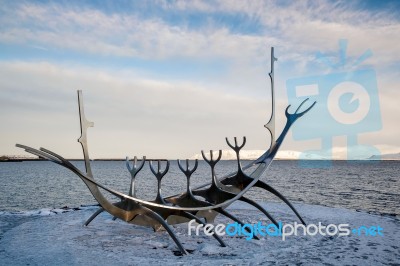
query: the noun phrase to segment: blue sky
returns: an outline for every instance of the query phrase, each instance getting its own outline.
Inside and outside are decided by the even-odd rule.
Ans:
[[[378,94],[369,96],[379,98],[380,117],[366,121],[370,124],[381,124],[381,129],[357,134],[358,143],[375,147],[383,153],[400,152],[398,114],[400,51],[398,40],[400,33],[399,1],[53,1],[0,1],[0,101],[1,111],[0,154],[23,154],[13,146],[17,143],[47,147],[68,157],[81,157],[80,146],[75,142],[79,134],[76,99],[76,89],[83,89],[87,116],[96,123],[89,136],[90,148],[93,158],[105,157],[122,158],[127,155],[175,158],[187,158],[203,149],[227,149],[224,137],[248,136],[247,149],[265,149],[268,145],[268,135],[263,126],[268,119],[270,101],[269,96],[270,47],[274,46],[278,60],[276,67],[277,127],[278,133],[285,123],[284,110],[289,103],[297,106],[296,99],[288,99],[286,81],[297,77],[326,76],[336,71],[349,73],[363,69],[372,69],[376,74]],[[321,139],[296,140],[289,133],[283,149],[299,151],[321,148]],[[346,65],[335,69],[316,55],[322,54],[333,63],[340,62],[340,40],[347,40]],[[348,142],[347,135],[333,137],[334,153],[341,157]],[[372,55],[355,67],[351,63],[369,49]],[[320,121],[308,121],[309,125]]]

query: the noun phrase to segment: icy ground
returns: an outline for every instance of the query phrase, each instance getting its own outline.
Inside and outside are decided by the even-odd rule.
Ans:
[[[96,210],[92,208],[76,211],[63,212],[62,210],[42,211],[40,216],[21,214],[18,224],[13,227],[8,224],[13,214],[0,214],[0,228],[4,233],[0,235],[0,265],[168,265],[256,265],[260,264],[275,265],[297,264],[310,265],[398,265],[400,261],[400,220],[395,217],[382,216],[342,209],[300,204],[296,206],[308,223],[337,224],[349,222],[351,229],[362,225],[383,227],[384,236],[360,236],[352,234],[348,236],[292,236],[284,241],[279,237],[267,237],[260,240],[247,240],[243,237],[222,236],[229,247],[220,247],[213,237],[187,235],[187,225],[174,226],[174,229],[182,243],[191,254],[187,256],[177,256],[177,248],[166,232],[153,233],[152,229],[129,224],[121,221],[112,221],[111,216],[105,213],[101,215],[86,228],[81,225]],[[243,204],[234,204],[228,209],[247,223],[269,223],[261,213]],[[263,205],[279,221],[286,223],[297,221],[294,215],[285,205],[276,203],[264,203]],[[219,215],[215,223],[230,223],[231,221]]]

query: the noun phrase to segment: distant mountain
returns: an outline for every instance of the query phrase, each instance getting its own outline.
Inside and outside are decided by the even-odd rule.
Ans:
[[[332,157],[326,157],[322,155],[314,153],[307,153],[295,151],[287,150],[279,151],[275,159],[278,160],[299,160],[297,159],[304,160],[332,160]],[[243,160],[253,160],[258,158],[266,151],[262,150],[242,150],[240,153],[240,158]],[[379,156],[375,155],[368,158],[361,158],[361,160],[400,160],[400,153],[396,153],[394,154],[384,154]],[[222,150],[222,160],[236,160],[236,155],[233,150]],[[197,159],[201,160],[203,159],[201,154],[196,154],[189,159],[193,159],[191,160]],[[214,150],[214,159],[217,155],[217,152]],[[334,158],[334,160],[340,160],[340,158]],[[208,151],[205,156],[209,157]]]
[[[378,155],[374,155],[367,159],[372,160],[400,160],[400,153],[395,153],[393,154],[388,154]]]
[[[262,150],[242,150],[240,153],[240,158],[243,160],[253,160],[258,158],[266,151]],[[288,160],[297,160],[302,152],[294,151],[279,151],[276,157],[275,158],[279,160],[279,159]],[[236,153],[232,150],[223,150],[222,153],[222,160],[235,160],[236,158]],[[201,154],[196,154],[189,159],[193,159],[191,160],[197,159],[202,160],[203,158]],[[310,155],[307,157],[303,159],[322,159],[316,155]],[[214,156],[217,156],[218,152],[214,151]],[[205,152],[206,156],[209,157],[209,152]]]
[[[245,160],[249,160],[256,159],[262,155],[265,151],[261,150],[244,150],[240,152],[240,155],[241,159]],[[223,150],[221,159],[224,160],[235,160],[236,158],[236,153],[232,150]],[[194,160],[196,159],[203,160],[202,154],[195,154],[189,159]],[[214,151],[214,158],[218,155],[218,151]],[[205,152],[205,156],[209,157],[209,152]]]

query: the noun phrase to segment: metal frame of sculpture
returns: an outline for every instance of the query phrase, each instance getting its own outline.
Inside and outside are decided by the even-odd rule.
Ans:
[[[187,222],[193,219],[202,224],[212,223],[217,215],[220,214],[238,223],[243,225],[242,221],[226,210],[227,206],[238,200],[248,203],[263,213],[272,223],[278,224],[271,214],[257,203],[244,196],[247,191],[254,186],[273,194],[287,204],[303,224],[305,223],[301,216],[289,201],[275,189],[260,179],[271,163],[291,126],[295,121],[309,111],[316,103],[311,104],[306,110],[299,112],[299,110],[308,99],[304,100],[293,114],[288,112],[290,105],[286,108],[285,113],[287,121],[285,126],[279,137],[275,137],[274,61],[278,60],[274,57],[274,50],[272,46],[271,51],[271,71],[269,75],[271,82],[272,109],[270,119],[265,126],[271,135],[271,141],[269,149],[262,154],[259,158],[242,167],[240,160],[240,151],[247,141],[244,136],[242,144],[238,144],[236,137],[234,139],[234,145],[226,138],[227,145],[236,152],[237,170],[218,179],[215,173],[215,166],[221,158],[222,153],[220,149],[217,158],[213,158],[213,150],[209,154],[209,159],[202,150],[202,157],[211,169],[211,182],[191,189],[190,181],[192,174],[197,170],[198,160],[194,160],[194,165],[190,170],[189,159],[184,167],[178,159],[178,166],[187,179],[186,191],[180,194],[166,197],[161,194],[161,181],[169,169],[169,161],[165,160],[166,166],[164,170],[161,169],[161,160],[157,160],[157,166],[154,170],[153,162],[149,161],[150,170],[157,179],[157,196],[152,202],[137,198],[135,187],[135,178],[142,169],[146,161],[146,157],[143,157],[139,165],[136,155],[131,166],[127,156],[126,164],[131,177],[130,188],[127,194],[108,188],[95,180],[91,168],[88,150],[87,135],[87,129],[94,126],[93,122],[89,122],[86,118],[83,107],[82,92],[78,90],[78,97],[80,120],[81,135],[78,141],[82,147],[86,172],[82,172],[61,156],[44,148],[36,149],[19,144],[15,146],[25,149],[25,151],[58,164],[70,170],[81,178],[101,207],[85,222],[86,227],[101,212],[106,211],[117,218],[130,223],[152,227],[155,231],[164,228],[176,244],[182,254],[189,254],[183,246],[173,231],[170,225]],[[100,190],[101,189],[121,199],[117,202],[110,202],[103,194]],[[222,246],[226,246],[225,242],[216,234],[212,235]],[[252,167],[256,168],[249,174],[243,172]]]

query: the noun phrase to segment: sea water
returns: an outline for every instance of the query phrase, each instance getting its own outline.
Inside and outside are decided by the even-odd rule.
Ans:
[[[332,161],[329,167],[321,167],[320,161],[310,161],[306,163],[298,161],[274,161],[261,179],[276,189],[288,199],[293,202],[344,208],[369,212],[386,215],[400,216],[400,161]],[[0,214],[18,212],[24,212],[46,208],[76,207],[97,203],[81,179],[66,168],[47,161],[28,161],[26,162],[6,162],[0,163]],[[106,186],[127,194],[130,186],[130,176],[124,161],[92,161],[91,163],[95,179]],[[169,171],[162,181],[162,195],[167,196],[183,192],[186,188],[186,178],[179,169],[176,161],[170,161],[170,167]],[[155,199],[157,188],[156,180],[147,163],[138,175],[135,183],[138,197],[147,200]],[[203,161],[199,161],[199,167],[190,180],[193,187],[209,182],[211,178],[211,171],[208,165]],[[256,201],[280,201],[277,197],[263,190],[257,188],[253,188],[245,195]],[[237,170],[237,163],[233,161],[220,161],[215,168],[218,176]],[[83,171],[85,164],[81,161],[74,161],[73,164]],[[119,200],[104,192],[110,200]],[[161,168],[165,167],[165,162],[161,162]],[[190,161],[190,166],[193,167],[194,161]],[[243,161],[243,165],[249,162]]]

